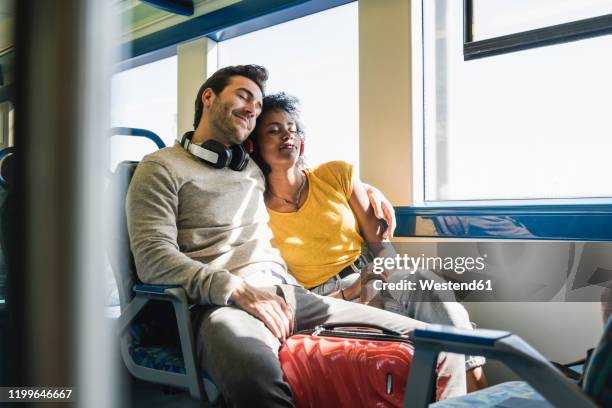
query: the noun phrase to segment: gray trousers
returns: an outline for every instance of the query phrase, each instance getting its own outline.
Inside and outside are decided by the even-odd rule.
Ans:
[[[230,407],[293,407],[291,389],[284,380],[278,358],[279,342],[261,321],[235,306],[205,307],[199,311],[194,322],[197,337],[198,355],[203,368],[212,378]],[[373,324],[405,334],[416,328],[425,328],[428,324],[397,314],[360,304],[317,295],[297,286],[279,285],[267,289],[284,298],[294,316],[294,331],[311,329],[321,324],[351,322],[356,323]],[[439,375],[450,375],[449,382],[441,398],[443,399],[465,394],[466,390],[465,380],[464,357],[460,355],[442,353],[439,359]]]

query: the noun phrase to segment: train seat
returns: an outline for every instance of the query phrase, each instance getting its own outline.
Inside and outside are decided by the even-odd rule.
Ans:
[[[8,274],[7,257],[10,250],[11,241],[9,238],[9,225],[13,218],[14,208],[9,208],[15,206],[9,203],[9,197],[10,191],[14,185],[15,161],[15,147],[8,147],[0,151],[0,311],[4,306],[7,276]]]
[[[188,302],[183,289],[176,285],[152,285],[142,284],[137,278],[133,257],[130,250],[125,209],[125,203],[128,187],[138,162],[124,161],[119,164],[114,172],[110,187],[113,195],[114,213],[116,220],[114,234],[115,241],[109,252],[109,258],[118,288],[121,313],[117,320],[122,360],[132,375],[142,380],[184,389],[188,390],[192,398],[200,400],[205,404],[216,404],[221,397],[210,377],[199,369],[196,357],[194,337],[190,318]]]
[[[586,367],[581,388],[568,379],[543,356],[517,336],[510,333],[490,330],[477,330],[468,332],[450,327],[435,325],[429,328],[415,330],[413,334],[415,345],[415,355],[407,389],[415,407],[447,408],[482,407],[509,407],[516,406],[573,408],[608,407],[612,406],[612,316],[607,321],[603,334]],[[526,381],[513,381],[500,384],[459,397],[428,405],[433,386],[426,381],[428,373],[433,372],[436,359],[440,350],[475,355],[483,355],[489,358],[501,361]]]

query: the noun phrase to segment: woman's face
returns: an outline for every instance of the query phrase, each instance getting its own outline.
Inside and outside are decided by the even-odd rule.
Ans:
[[[273,110],[267,112],[261,116],[257,134],[256,136],[259,144],[259,152],[263,159],[272,169],[279,168],[285,168],[294,166],[297,162],[300,150],[303,140],[298,134],[296,121],[294,117],[285,111],[279,110]]]

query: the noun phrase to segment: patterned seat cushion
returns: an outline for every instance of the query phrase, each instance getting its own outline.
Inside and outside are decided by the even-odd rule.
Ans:
[[[431,408],[462,408],[485,407],[494,407],[499,405],[503,406],[503,402],[512,398],[516,398],[540,401],[543,403],[543,406],[552,406],[546,404],[545,399],[530,386],[526,383],[522,381],[512,381],[496,385],[476,392],[470,393],[464,396],[450,399],[438,402],[429,406]]]
[[[182,354],[180,348],[168,346],[147,346],[149,347],[138,346],[130,349],[131,355],[134,362],[138,365],[154,369],[162,370],[182,374],[186,374],[185,366]],[[215,384],[209,375],[205,371],[201,371],[201,376],[203,380],[204,389],[208,399],[211,404],[215,404],[220,400],[221,396]]]
[[[186,372],[181,350],[179,348],[166,346],[149,346],[147,347],[139,346],[133,348],[131,351],[132,358],[135,364],[150,368],[178,373],[185,374]]]

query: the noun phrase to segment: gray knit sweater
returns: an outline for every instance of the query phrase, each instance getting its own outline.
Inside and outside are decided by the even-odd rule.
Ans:
[[[268,214],[263,200],[264,178],[258,167],[251,161],[242,173],[227,169],[214,169],[206,165],[177,145],[156,152],[145,157],[137,168],[129,188],[126,205],[131,248],[134,255],[138,275],[143,282],[154,284],[178,284],[184,287],[191,303],[224,305],[231,293],[242,280],[271,267],[286,276],[286,266],[279,253],[270,243],[272,234],[267,224]]]

